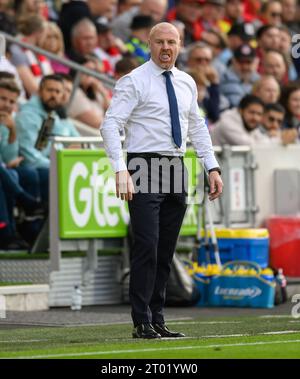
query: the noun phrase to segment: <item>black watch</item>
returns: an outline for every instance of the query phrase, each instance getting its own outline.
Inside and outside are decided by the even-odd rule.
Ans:
[[[209,174],[214,171],[216,171],[220,174],[218,175],[221,175],[221,171],[219,167],[214,167],[216,168],[213,168],[209,170],[208,169]]]

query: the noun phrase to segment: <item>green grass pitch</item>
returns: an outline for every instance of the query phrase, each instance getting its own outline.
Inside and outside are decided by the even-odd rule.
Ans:
[[[300,321],[287,316],[270,318],[260,317],[244,317],[232,317],[197,319],[190,321],[176,321],[168,323],[169,327],[184,332],[187,337],[183,339],[137,340],[131,338],[132,325],[128,324],[102,325],[94,326],[27,328],[0,328],[0,358],[62,358],[78,359],[82,358],[115,359],[158,358],[162,359],[191,358],[289,358],[300,358]]]

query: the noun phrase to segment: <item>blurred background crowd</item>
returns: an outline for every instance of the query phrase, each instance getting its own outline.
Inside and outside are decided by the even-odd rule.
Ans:
[[[181,36],[182,46],[176,65],[191,75],[197,83],[199,111],[206,120],[214,145],[299,144],[300,132],[300,9],[298,0],[81,0],[0,0],[0,31],[17,38],[28,45],[22,47],[10,39],[3,48],[0,64],[0,249],[11,249],[28,248],[34,240],[48,209],[48,196],[50,141],[38,141],[42,123],[51,122],[51,135],[70,136],[80,136],[84,125],[84,135],[96,135],[109,105],[113,91],[101,79],[85,74],[77,75],[76,69],[46,56],[48,52],[113,79],[117,80],[149,59],[149,50],[147,44],[149,32],[155,23],[167,20],[177,28]],[[35,54],[29,47],[34,46],[44,49],[44,53]]]

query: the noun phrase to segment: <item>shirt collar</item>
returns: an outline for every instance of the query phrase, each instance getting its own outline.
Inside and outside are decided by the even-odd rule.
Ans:
[[[150,67],[154,75],[158,76],[162,74],[162,73],[166,71],[166,70],[160,67],[151,59],[150,58],[149,63]],[[169,70],[167,71],[171,71],[174,76],[175,76],[177,68],[174,65],[171,70]]]

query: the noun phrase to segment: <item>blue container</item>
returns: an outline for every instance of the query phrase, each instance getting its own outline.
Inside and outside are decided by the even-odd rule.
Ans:
[[[241,260],[255,262],[263,268],[268,267],[269,255],[269,239],[267,231],[264,229],[241,229],[239,230],[225,229],[223,230],[216,230],[216,235],[222,264],[230,261]],[[205,247],[201,247],[198,251],[198,261],[199,265],[208,263],[207,260]],[[216,263],[211,239],[209,239],[210,244],[209,251],[210,263]]]
[[[266,281],[258,277],[231,277],[221,276],[223,275],[212,278],[209,288],[208,301],[211,306],[247,307],[260,308],[271,308],[274,306],[275,286],[275,282]]]
[[[195,274],[194,277],[194,281],[199,291],[201,296],[198,302],[197,302],[196,306],[207,306],[208,304],[208,300],[209,286],[211,277],[209,277],[199,274]]]

